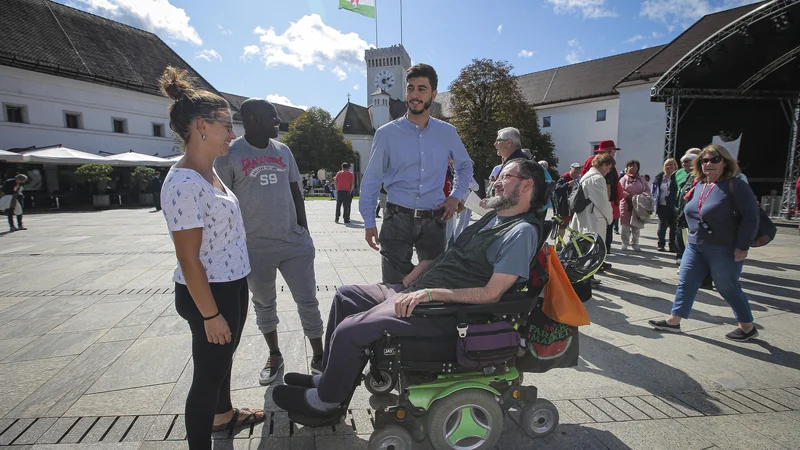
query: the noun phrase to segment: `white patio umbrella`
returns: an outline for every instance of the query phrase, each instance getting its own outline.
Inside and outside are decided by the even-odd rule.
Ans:
[[[31,150],[27,150],[20,153],[23,157],[24,162],[66,165],[81,165],[91,163],[109,164],[108,160],[102,156],[67,148],[59,145],[56,146]]]
[[[23,155],[17,153],[11,152],[4,150],[0,150],[0,161],[17,162],[23,162]]]
[[[139,153],[131,150],[131,151],[124,153],[107,156],[104,158],[112,164],[119,166],[149,166],[168,167],[174,164],[173,162],[161,157]]]

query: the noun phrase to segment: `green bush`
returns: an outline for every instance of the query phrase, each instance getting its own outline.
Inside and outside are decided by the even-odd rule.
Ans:
[[[141,166],[136,166],[131,173],[131,182],[134,187],[140,192],[145,192],[151,181],[156,174],[156,170],[152,168]]]
[[[76,177],[81,181],[88,184],[93,184],[111,181],[110,175],[113,170],[112,166],[103,164],[97,164],[94,163],[83,165],[77,168],[75,172]]]

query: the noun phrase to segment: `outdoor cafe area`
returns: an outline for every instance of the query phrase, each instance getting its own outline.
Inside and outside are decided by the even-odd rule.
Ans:
[[[136,167],[148,167],[163,175],[182,155],[176,155],[166,158],[139,153],[132,150],[124,153],[103,156],[65,147],[60,145],[13,151],[0,150],[0,172],[5,180],[13,177],[18,174],[28,175],[28,180],[23,190],[25,211],[117,207],[153,206],[149,180],[135,180],[133,174]],[[85,182],[76,173],[77,168],[87,164],[99,164],[111,167],[107,177],[111,180],[103,182]]]

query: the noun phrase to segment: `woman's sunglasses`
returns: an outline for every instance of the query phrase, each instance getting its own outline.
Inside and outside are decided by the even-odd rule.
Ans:
[[[708,158],[701,158],[701,162],[702,164],[706,164],[710,163],[713,164],[717,164],[721,162],[723,158],[719,156],[714,156],[716,157]]]

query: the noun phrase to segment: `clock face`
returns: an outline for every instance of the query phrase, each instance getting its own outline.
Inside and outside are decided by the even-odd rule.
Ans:
[[[391,71],[387,70],[380,70],[375,76],[374,81],[376,89],[382,89],[388,92],[395,84],[395,76]]]

